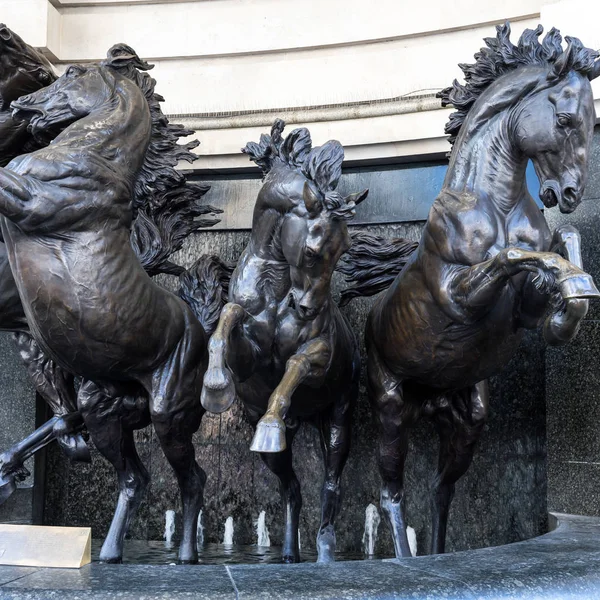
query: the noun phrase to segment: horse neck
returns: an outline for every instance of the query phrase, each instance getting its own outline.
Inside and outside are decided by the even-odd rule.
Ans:
[[[488,199],[503,212],[508,212],[527,195],[525,175],[527,163],[527,158],[519,151],[514,142],[514,109],[510,109],[494,116],[485,126],[460,136],[456,143],[444,183],[444,188],[460,193],[469,192],[482,200]],[[463,126],[467,128],[469,124],[467,120]]]
[[[128,99],[125,94],[114,94],[112,98],[85,117],[75,122],[57,137],[51,148],[64,147],[76,150],[83,154],[89,153],[108,161],[112,170],[120,169],[125,179],[135,178],[144,161],[151,133],[151,121],[147,107],[134,99]]]

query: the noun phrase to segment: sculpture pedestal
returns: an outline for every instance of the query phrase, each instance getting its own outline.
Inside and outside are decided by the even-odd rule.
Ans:
[[[40,526],[0,524],[0,565],[44,567],[79,568],[91,562],[91,528],[77,527],[48,527]]]

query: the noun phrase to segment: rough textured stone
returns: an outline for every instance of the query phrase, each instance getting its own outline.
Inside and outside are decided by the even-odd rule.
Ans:
[[[0,332],[0,450],[4,450],[19,441],[35,429],[36,409],[35,392],[20,360],[10,334]],[[33,509],[34,461],[30,460],[25,464],[32,475],[18,485],[19,489],[9,501],[0,507],[0,522],[31,522],[33,517]]]

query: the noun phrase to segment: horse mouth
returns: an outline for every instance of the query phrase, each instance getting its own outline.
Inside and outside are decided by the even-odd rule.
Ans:
[[[13,117],[28,122],[28,131],[37,142],[44,145],[48,144],[70,123],[66,122],[57,122],[43,109],[33,106],[20,105],[14,101],[12,105],[13,111]]]

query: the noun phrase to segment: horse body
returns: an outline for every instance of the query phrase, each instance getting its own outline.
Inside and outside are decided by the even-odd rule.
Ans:
[[[206,476],[195,461],[192,439],[204,412],[198,400],[202,384],[207,337],[201,322],[205,302],[220,302],[220,284],[215,272],[213,289],[201,288],[194,299],[197,316],[187,304],[151,280],[131,246],[130,233],[135,201],[139,211],[148,210],[147,190],[161,190],[167,199],[171,186],[181,190],[181,179],[171,165],[165,165],[157,178],[149,162],[170,141],[168,123],[154,106],[154,80],[140,71],[150,68],[126,45],[113,46],[105,63],[85,67],[72,65],[56,83],[13,104],[18,114],[28,118],[33,135],[62,125],[63,130],[50,146],[9,163],[9,169],[0,169],[0,210],[6,218],[2,226],[11,264],[35,339],[67,370],[85,378],[78,395],[78,407],[98,450],[112,463],[118,473],[120,491],[117,510],[101,552],[101,559],[114,563],[121,560],[124,537],[149,478],[135,448],[132,431],[152,422],[165,454],[178,479],[183,503],[183,536],[180,549],[180,562],[197,561],[196,523]],[[194,296],[194,273],[187,271],[182,282],[183,293]]]
[[[368,268],[383,262],[368,239],[351,248],[349,255],[360,263],[343,268],[367,290],[380,291],[386,278],[392,284],[370,310],[366,331],[368,388],[379,429],[378,463],[382,479],[381,506],[390,524],[397,556],[410,556],[404,513],[404,471],[410,427],[423,415],[432,419],[441,441],[433,495],[431,552],[444,552],[447,520],[456,482],[467,471],[487,417],[489,396],[487,378],[500,372],[515,353],[524,330],[542,326],[549,344],[564,344],[574,337],[588,308],[588,298],[600,295],[591,278],[582,269],[580,238],[574,227],[564,226],[551,233],[542,214],[527,191],[524,171],[531,159],[540,183],[540,196],[547,209],[558,204],[562,212],[571,213],[581,201],[587,175],[587,163],[595,120],[593,99],[589,78],[595,74],[596,53],[583,47],[579,40],[567,38],[568,48],[563,50],[559,33],[551,29],[541,45],[537,39],[543,29],[526,30],[516,46],[511,43],[509,24],[498,28],[497,39],[488,38],[474,65],[462,65],[467,83],[441,91],[442,102],[457,107],[446,128],[454,147],[442,190],[434,202],[419,243],[411,256],[396,263],[397,271],[377,280],[364,267],[366,255]],[[398,257],[407,252],[407,244],[398,246]]]
[[[266,176],[254,210],[252,236],[233,273],[229,288],[229,302],[222,310],[218,326],[209,342],[209,361],[202,391],[202,405],[212,412],[223,412],[239,397],[255,430],[251,449],[258,452],[271,471],[277,475],[285,511],[284,561],[299,561],[298,526],[301,503],[300,485],[292,467],[292,442],[302,420],[311,420],[319,426],[324,454],[326,476],[323,486],[321,524],[317,538],[319,562],[334,560],[335,543],[334,520],[339,510],[340,478],[349,451],[351,410],[358,393],[359,360],[357,342],[348,324],[330,297],[331,276],[339,258],[350,244],[345,220],[353,215],[354,207],[367,193],[345,198],[334,192],[341,172],[343,150],[337,141],[313,149],[308,130],[296,129],[283,140],[280,135],[284,125],[279,119],[274,125],[270,136],[261,136],[261,145],[250,143],[243,149],[263,170]]]
[[[547,298],[533,287],[529,273],[518,273],[498,289],[491,300],[465,309],[454,301],[452,279],[466,267],[476,265],[497,256],[502,249],[521,248],[528,251],[550,252],[552,243],[552,234],[541,212],[524,185],[526,155],[510,169],[499,170],[495,164],[481,159],[483,143],[497,146],[500,142],[486,131],[461,147],[460,157],[451,160],[442,191],[433,204],[418,248],[391,286],[376,303],[370,314],[367,337],[373,341],[394,375],[444,390],[460,389],[486,379],[497,372],[498,364],[505,364],[514,354],[521,340],[524,327],[535,328],[541,323],[547,310]],[[477,193],[488,182],[493,180],[495,187],[489,195]],[[504,131],[504,120],[510,118],[506,113],[495,128]],[[527,304],[523,305],[523,295],[527,295]],[[414,301],[415,296],[423,300],[418,303]]]

